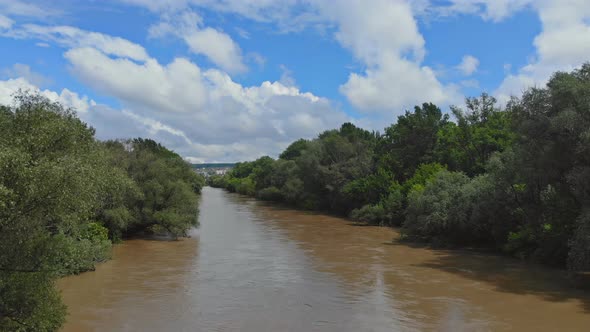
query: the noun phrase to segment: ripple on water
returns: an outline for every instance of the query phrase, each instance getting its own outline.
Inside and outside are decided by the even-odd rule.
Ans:
[[[205,187],[200,208],[200,228],[191,232],[191,238],[175,241],[131,240],[115,246],[112,260],[98,266],[96,271],[64,278],[58,283],[70,313],[64,331],[422,331],[584,331],[590,326],[590,295],[564,286],[562,273],[540,267],[523,265],[516,261],[495,256],[456,251],[434,251],[419,247],[391,243],[396,234],[391,228],[359,227],[339,218],[276,207],[241,196]]]

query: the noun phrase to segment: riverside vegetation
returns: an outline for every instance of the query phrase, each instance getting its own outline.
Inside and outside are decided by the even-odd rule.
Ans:
[[[367,131],[346,122],[340,129],[325,131],[313,140],[301,139],[293,143],[275,160],[266,156],[251,162],[238,163],[228,175],[209,177],[210,185],[266,200],[283,202],[305,209],[322,210],[350,216],[353,220],[373,225],[400,226],[402,239],[427,242],[440,246],[464,246],[493,248],[511,255],[552,265],[566,267],[573,272],[590,271],[590,63],[572,72],[556,72],[544,88],[530,88],[519,98],[513,98],[504,109],[498,107],[495,99],[488,95],[466,99],[466,109],[451,107],[454,122],[435,105],[426,103],[403,115],[382,133]]]
[[[14,107],[0,106],[0,331],[55,331],[64,323],[66,310],[54,285],[55,278],[94,269],[95,264],[108,259],[112,243],[140,233],[166,233],[176,237],[187,235],[188,230],[198,223],[198,197],[205,180],[193,172],[188,164],[177,154],[149,139],[101,142],[94,138],[94,130],[77,118],[75,112],[36,94],[20,93],[15,98]]]

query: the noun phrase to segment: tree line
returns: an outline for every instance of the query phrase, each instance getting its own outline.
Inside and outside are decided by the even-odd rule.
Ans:
[[[565,268],[574,271],[590,271],[590,63],[576,70],[555,73],[545,87],[530,88],[518,98],[514,97],[501,109],[494,98],[486,94],[466,99],[465,108],[451,107],[453,120],[434,104],[426,103],[402,115],[382,133],[361,129],[350,123],[343,124],[340,129],[324,131],[316,139],[295,141],[275,160],[266,156],[251,162],[238,163],[228,175],[209,177],[209,185],[267,200],[282,202],[305,209],[323,210],[345,215],[359,222],[375,225],[400,226],[402,240],[421,241],[440,246],[467,246],[493,248],[511,255]]]
[[[75,112],[36,94],[21,92],[15,96],[14,106],[0,106],[0,331],[55,331],[64,323],[66,310],[54,285],[56,278],[93,269],[97,263],[108,259],[112,244],[130,236],[146,233],[165,233],[176,237],[185,236],[190,228],[198,224],[198,197],[204,182],[179,155],[152,140],[139,138],[135,139],[103,142],[96,139],[94,130],[78,118]]]

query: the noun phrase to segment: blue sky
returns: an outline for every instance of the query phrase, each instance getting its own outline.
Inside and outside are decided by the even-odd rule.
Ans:
[[[590,2],[583,0],[338,0],[180,0],[38,1],[0,0],[0,103],[11,103],[11,94],[20,88],[39,91],[51,99],[77,109],[80,117],[97,129],[97,137],[104,139],[141,136],[153,138],[176,150],[191,162],[248,160],[264,155],[276,156],[288,143],[300,137],[311,138],[323,130],[338,127],[342,122],[350,121],[369,129],[382,130],[407,109],[423,102],[434,102],[447,112],[451,105],[461,105],[464,97],[487,92],[497,97],[501,104],[530,86],[544,84],[553,71],[573,69],[590,59]]]

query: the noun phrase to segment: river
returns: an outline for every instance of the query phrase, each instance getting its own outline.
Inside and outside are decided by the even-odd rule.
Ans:
[[[99,265],[95,271],[61,279],[58,284],[69,312],[64,331],[454,331],[588,331],[590,327],[590,294],[566,287],[563,272],[491,255],[462,251],[436,250],[393,243],[396,233],[393,229],[354,225],[340,218],[277,207],[242,196],[207,187],[203,191],[200,207],[200,228],[194,231],[191,238],[178,241],[130,240],[115,246],[112,260]]]

